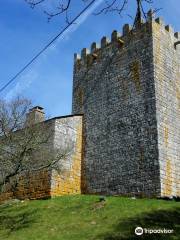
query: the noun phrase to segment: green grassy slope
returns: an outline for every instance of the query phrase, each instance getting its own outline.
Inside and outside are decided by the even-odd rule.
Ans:
[[[68,196],[45,200],[23,201],[0,205],[0,239],[3,240],[85,240],[103,240],[148,239],[180,239],[179,225],[180,221],[180,206],[178,202],[172,201],[141,199],[136,199],[117,197],[107,197],[105,202],[99,202],[99,197],[97,196],[79,195],[81,196]],[[138,226],[149,228],[163,228],[174,229],[175,233],[173,234],[159,235],[149,235],[135,236],[134,229]]]

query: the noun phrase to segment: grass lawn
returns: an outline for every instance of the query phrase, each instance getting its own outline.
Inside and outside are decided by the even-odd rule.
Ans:
[[[78,196],[66,196],[45,200],[23,201],[9,203],[0,205],[0,239],[3,240],[85,240],[117,240],[121,239],[125,240],[138,239],[180,239],[180,205],[178,202],[152,199],[135,199],[119,197],[107,197],[105,202],[99,202],[99,196],[80,195]],[[135,236],[134,230],[138,225],[145,228],[162,229],[166,228],[174,230],[174,234],[145,234],[141,236]]]

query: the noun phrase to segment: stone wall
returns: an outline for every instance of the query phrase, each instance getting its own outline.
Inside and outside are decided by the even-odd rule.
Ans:
[[[48,170],[44,169],[30,173],[26,172],[22,172],[21,174],[14,177],[16,180],[17,184],[13,184],[14,182],[12,178],[10,183],[5,185],[3,188],[3,192],[0,195],[0,202],[10,199],[14,198],[23,199],[39,199],[66,194],[76,194],[81,192],[81,177],[82,139],[82,116],[67,116],[63,117],[47,120],[46,125],[52,130],[52,134],[49,140],[48,144],[44,145],[41,150],[42,152],[48,148],[52,156],[52,161],[56,159],[60,159],[57,163],[52,170]],[[34,161],[39,161],[39,159],[34,159]]]
[[[126,24],[123,29],[123,35],[121,36],[115,31],[113,31],[110,42],[106,37],[102,37],[100,49],[94,42],[91,46],[90,54],[87,49],[83,49],[81,53],[81,59],[76,53],[74,67],[73,102],[73,114],[84,113],[84,163],[82,171],[84,176],[83,181],[83,189],[85,192],[129,195],[154,196],[160,196],[160,171],[158,157],[158,143],[154,76],[153,55],[153,40],[151,16],[149,13],[149,21],[143,24],[140,29],[138,28],[131,31],[130,26]]]
[[[39,141],[36,138],[40,141],[44,141],[47,136],[49,141],[38,146],[37,142],[35,142],[34,147],[38,149],[32,153],[33,155],[29,161],[24,158],[21,163],[20,169],[28,169],[25,171],[21,171],[17,174],[11,177],[9,182],[3,186],[2,190],[0,194],[0,202],[6,200],[13,198],[24,199],[31,199],[46,198],[50,197],[51,179],[51,171],[49,171],[45,168],[41,168],[42,166],[46,166],[49,160],[48,158],[51,157],[53,160],[53,152],[54,130],[54,125],[55,127],[54,121],[46,121],[48,122],[38,123],[32,131],[28,130],[30,128],[25,128],[21,130],[14,132],[12,136],[12,140],[14,143],[17,142],[22,141],[21,144],[25,143],[29,139],[34,135],[37,137],[33,137],[34,141]],[[9,163],[9,173],[13,173],[13,166],[11,171],[11,166]],[[31,170],[33,169],[40,169],[37,171]],[[19,149],[20,154],[23,149]],[[42,132],[46,130],[46,133]],[[41,135],[42,136],[41,140],[40,139]],[[19,147],[17,144],[17,148]]]
[[[20,199],[41,199],[50,197],[50,188],[51,172],[46,170],[42,170],[40,171],[26,174],[26,173],[21,174],[21,175],[19,178],[17,187],[14,193],[14,197]]]
[[[160,164],[161,184],[161,196],[180,196],[180,51],[179,46],[175,47],[174,43],[180,40],[180,36],[179,33],[175,33],[171,26],[165,26],[164,22],[159,18],[153,22],[153,40],[154,66],[156,99],[158,138],[159,160]]]
[[[50,197],[51,179],[51,171],[43,170],[37,172],[29,173],[24,172],[19,175],[12,178],[10,183],[6,184],[3,188],[3,192],[0,195],[0,202],[2,202],[6,200],[15,199],[39,199],[48,198]]]
[[[68,156],[64,159],[60,160],[60,172],[53,169],[51,179],[51,196],[56,196],[70,194],[77,194],[81,193],[81,175],[82,153],[82,116],[75,116],[73,117],[56,119],[55,124],[55,138],[54,145],[55,143],[55,148],[59,148],[66,149],[67,152],[69,152]]]

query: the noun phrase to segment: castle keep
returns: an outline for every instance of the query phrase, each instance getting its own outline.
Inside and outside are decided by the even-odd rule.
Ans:
[[[147,20],[131,28],[129,24],[124,24],[122,36],[116,30],[112,32],[110,41],[105,36],[101,40],[101,44],[92,43],[90,52],[85,48],[81,51],[81,56],[75,54],[74,65],[72,115],[48,120],[48,124],[53,130],[53,136],[49,145],[52,149],[64,146],[71,142],[73,146],[73,151],[69,157],[62,162],[62,172],[52,171],[44,171],[28,177],[28,181],[21,175],[16,197],[23,198],[38,198],[63,195],[64,194],[86,193],[116,195],[156,197],[165,197],[180,196],[180,63],[180,34],[174,32],[171,26],[165,24],[161,18],[154,19],[153,12],[149,11]],[[0,195],[0,201],[12,197],[7,187],[6,193]]]
[[[113,31],[110,42],[106,37],[102,37],[100,49],[95,42],[92,44],[90,53],[84,48],[81,53],[81,57],[75,54],[74,71],[73,100],[73,114],[81,113],[84,117],[84,143],[83,174],[83,191],[91,193],[100,193],[130,195],[153,196],[180,196],[180,185],[180,112],[180,45],[178,45],[180,38],[179,33],[174,33],[172,28],[168,24],[167,27],[159,17],[154,21],[152,11],[149,11],[147,22],[137,25],[132,30],[128,24],[124,25],[122,37],[117,31]]]

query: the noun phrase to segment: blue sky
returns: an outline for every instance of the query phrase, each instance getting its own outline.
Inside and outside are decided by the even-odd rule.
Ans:
[[[121,32],[122,26],[126,23],[132,23],[132,19],[124,13],[122,18],[116,14],[112,14],[95,16],[91,14],[102,7],[103,0],[97,0],[96,5],[83,16],[75,27],[71,29],[51,47],[32,65],[12,84],[4,91],[0,94],[0,98],[10,99],[19,94],[31,99],[34,105],[40,105],[44,107],[47,115],[52,117],[71,114],[72,88],[73,56],[75,52],[80,52],[83,47],[90,47],[90,44],[95,41],[98,43],[103,36],[108,36],[110,39],[111,32],[116,29]],[[1,37],[0,44],[0,88],[13,76],[52,38],[66,25],[63,16],[54,18],[48,24],[46,15],[43,14],[43,9],[48,6],[37,7],[33,10],[26,4],[24,0],[1,0],[0,21],[0,33]],[[165,22],[172,25],[175,31],[180,31],[180,21],[179,23],[180,5],[179,0],[154,0],[153,8],[162,8],[158,15],[163,16]],[[135,0],[129,0],[129,4],[126,11],[129,15],[135,16]],[[78,13],[82,7],[79,0],[74,0],[72,16]],[[52,8],[53,0],[50,0],[48,8]],[[145,5],[145,9],[150,8],[150,6]]]

